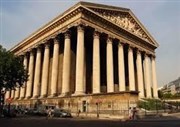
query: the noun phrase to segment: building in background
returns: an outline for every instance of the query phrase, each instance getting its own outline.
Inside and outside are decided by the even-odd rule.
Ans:
[[[167,93],[171,93],[172,95],[179,94],[180,92],[180,77],[175,80],[168,83],[167,85],[163,86],[162,90],[161,88],[162,93],[167,94]]]
[[[155,50],[158,46],[158,44],[136,17],[130,9],[105,5],[84,2],[80,2],[75,5],[60,15],[19,43],[12,48],[11,52],[24,58],[24,65],[29,74],[29,79],[22,88],[18,88],[15,90],[8,91],[6,94],[6,98],[13,98],[12,103],[17,105],[32,106],[37,102],[37,100],[42,102],[42,104],[53,104],[63,108],[70,109],[75,112],[80,110],[84,112],[92,112],[96,110],[100,104],[103,111],[108,111],[109,109],[120,110],[128,110],[129,107],[136,105],[136,101],[140,98],[157,98],[157,86],[155,58]]]

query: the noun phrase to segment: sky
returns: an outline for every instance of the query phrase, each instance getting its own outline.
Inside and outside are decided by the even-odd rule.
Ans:
[[[159,44],[159,46],[156,50],[156,58],[157,78],[159,87],[164,85],[180,77],[180,0],[84,0],[84,1],[123,7],[131,9],[136,16],[154,38]],[[7,49],[10,49],[25,38],[38,29],[78,2],[80,0],[0,0],[0,45]]]

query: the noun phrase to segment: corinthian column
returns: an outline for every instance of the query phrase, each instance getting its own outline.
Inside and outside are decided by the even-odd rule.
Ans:
[[[54,48],[53,55],[52,70],[51,85],[51,96],[49,97],[53,97],[57,95],[57,88],[58,74],[58,65],[59,61],[58,63],[59,59],[59,43],[57,38],[54,38]]]
[[[21,89],[20,92],[20,99],[24,98],[25,97],[25,93],[26,87],[27,82],[24,82],[23,86],[19,89]],[[24,64],[24,69],[27,69],[28,64],[27,55],[26,53],[24,56],[23,66]]]
[[[145,61],[144,65],[145,69],[145,80],[146,92],[146,96],[147,98],[151,98],[152,97],[151,92],[150,78],[150,74],[149,65],[149,59],[147,55],[145,53],[145,58],[144,63]]]
[[[133,55],[133,51],[131,47],[129,47],[128,52],[128,63],[129,77],[129,90],[131,91],[135,91],[135,81],[134,68],[134,64],[133,60],[134,62]]]
[[[33,98],[37,98],[40,94],[39,91],[40,91],[39,87],[40,89],[40,78],[41,64],[41,47],[38,47],[37,49],[36,58],[35,71],[34,82],[33,97]]]
[[[137,66],[137,76],[138,86],[139,96],[140,98],[144,98],[144,90],[143,79],[142,64],[142,60],[141,53],[138,49],[137,54],[136,64]]]
[[[71,58],[71,45],[70,34],[68,30],[65,34],[65,39],[64,54],[63,66],[63,70],[62,85],[62,95],[59,96],[64,96],[68,94],[70,91],[70,66],[71,60],[70,62]]]
[[[93,93],[100,93],[100,45],[99,34],[96,30],[94,33],[93,46],[93,86],[92,90],[93,88]]]
[[[157,81],[156,74],[156,70],[155,57],[151,57],[152,65],[152,77],[153,91],[153,96],[154,98],[158,98],[157,87]]]
[[[84,61],[85,63],[84,56],[84,30],[83,26],[78,26],[77,29],[77,49],[76,64],[76,79],[75,94],[73,95],[80,95],[85,94],[85,90],[84,77]]]
[[[119,76],[118,74],[119,78],[119,91],[125,91],[125,74],[124,67],[125,69],[124,62],[124,47],[122,43],[119,43],[118,48],[118,72]]]
[[[109,38],[107,40],[107,45],[106,49],[107,47],[107,52],[106,56],[107,66],[106,64],[107,68],[107,92],[109,93],[110,92],[114,92],[114,79],[113,64],[113,51],[112,40],[113,39]]]
[[[29,67],[28,70],[29,74],[29,78],[27,82],[26,91],[26,97],[27,99],[31,97],[32,96],[32,92],[33,78],[34,74],[33,76],[34,72],[34,53],[32,50],[30,53]]]
[[[42,77],[41,92],[41,98],[48,96],[47,95],[48,82],[49,68],[49,61],[50,53],[49,44],[45,44],[44,57],[43,68],[42,73]]]

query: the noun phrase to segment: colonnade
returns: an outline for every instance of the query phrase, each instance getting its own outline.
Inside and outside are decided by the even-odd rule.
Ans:
[[[71,58],[71,42],[72,44],[71,35],[71,31],[67,30],[64,34],[64,47],[62,81],[62,89],[60,94],[58,95],[57,89],[58,83],[59,52],[61,44],[56,36],[53,39],[53,43],[52,68],[50,73],[49,71],[50,59],[50,54],[51,50],[49,41],[43,44],[45,50],[42,50],[42,45],[28,51],[24,56],[24,65],[27,70],[28,68],[29,77],[27,82],[21,88],[17,88],[6,93],[6,98],[22,99],[37,98],[51,97],[60,96],[67,96],[70,92]],[[118,41],[118,78],[119,92],[128,91],[139,91],[139,97],[141,98],[148,97],[146,98],[158,97],[157,92],[157,83],[156,74],[155,57],[147,53],[128,44],[127,60],[128,59],[128,84],[126,84],[125,73],[125,61],[124,48],[126,44],[124,42]],[[81,95],[85,95],[86,93],[84,78],[85,72],[85,38],[84,40],[85,32],[85,26],[77,26],[77,38],[76,55],[75,90],[72,96]],[[101,33],[95,30],[93,35],[92,68],[92,94],[96,94],[101,93],[100,66],[100,57],[105,57],[100,55],[100,37]],[[115,92],[113,60],[113,38],[108,36],[107,35],[106,46],[106,69],[107,77],[106,75],[107,87],[107,93],[111,93]],[[51,92],[48,96],[48,91],[49,79],[48,77],[51,72],[51,87],[50,86]],[[28,58],[27,53],[30,53]],[[135,60],[136,64],[133,64]],[[151,92],[151,88],[154,90]],[[127,90],[127,85],[129,87]]]

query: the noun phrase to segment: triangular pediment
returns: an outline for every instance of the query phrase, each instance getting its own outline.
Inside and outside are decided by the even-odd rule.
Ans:
[[[117,7],[105,5],[89,3],[83,2],[85,3],[82,3],[83,6],[89,9],[98,15],[112,23],[113,23],[119,27],[142,39],[151,44],[157,47],[158,45],[158,44],[149,33],[145,28],[135,16],[131,11],[130,9]]]

